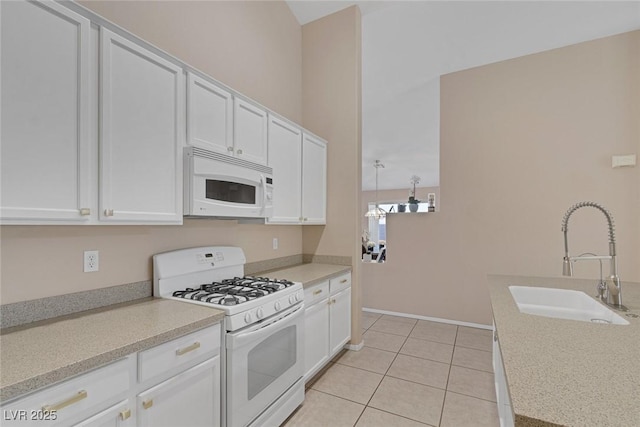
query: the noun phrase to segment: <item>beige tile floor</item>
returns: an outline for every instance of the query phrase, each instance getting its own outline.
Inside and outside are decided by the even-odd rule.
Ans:
[[[494,387],[491,354],[491,331],[441,323],[363,312],[364,346],[360,351],[346,351],[331,362],[326,370],[307,386],[305,402],[285,423],[286,427],[310,426],[407,427],[429,426],[438,427],[470,427],[499,426]]]

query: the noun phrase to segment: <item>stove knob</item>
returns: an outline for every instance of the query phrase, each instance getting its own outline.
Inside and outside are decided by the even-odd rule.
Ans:
[[[274,307],[276,311],[280,311],[281,307],[281,305],[279,301],[276,301],[274,305]]]
[[[259,320],[260,319],[264,317],[264,313],[262,308],[258,308],[256,312],[256,316]]]
[[[300,293],[301,292],[297,292],[295,295],[295,299],[297,302],[301,300]]]
[[[252,317],[250,312],[247,312],[244,317],[245,323],[249,324],[250,323],[252,322]]]
[[[294,295],[290,295],[292,296],[289,296],[289,304],[293,304],[295,303],[295,299]]]

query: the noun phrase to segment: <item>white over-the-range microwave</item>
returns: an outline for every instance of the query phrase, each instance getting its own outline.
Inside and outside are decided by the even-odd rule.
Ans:
[[[186,147],[184,151],[184,215],[191,217],[250,218],[266,219],[272,216],[273,175],[272,168],[241,159],[195,147]]]

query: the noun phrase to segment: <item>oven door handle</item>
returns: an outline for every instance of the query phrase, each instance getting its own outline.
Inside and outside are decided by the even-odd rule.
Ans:
[[[289,323],[304,314],[304,305],[302,303],[294,309],[290,311],[267,324],[249,332],[241,332],[236,335],[232,334],[227,334],[226,339],[226,343],[227,349],[239,348],[251,342],[255,342],[255,340],[262,336],[268,336],[275,330],[282,327],[282,324],[286,322]]]

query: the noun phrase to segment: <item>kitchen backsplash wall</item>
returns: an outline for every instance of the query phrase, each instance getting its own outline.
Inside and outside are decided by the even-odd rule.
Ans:
[[[244,249],[248,262],[302,254],[302,226],[274,226],[239,224],[234,221],[204,220],[186,220],[183,226],[1,226],[1,275],[0,302],[4,304],[113,286],[152,279],[152,267],[151,256],[156,253],[187,247],[210,245],[226,245],[239,246]],[[99,250],[99,272],[83,273],[83,250]],[[278,250],[272,250],[272,240],[275,236],[280,240]]]
[[[362,281],[367,287],[362,306],[491,325],[491,310],[486,281],[486,273],[538,276],[561,276],[564,251],[561,223],[565,211],[576,202],[590,200],[601,203],[614,214],[621,281],[640,281],[640,166],[612,169],[610,157],[615,154],[640,154],[640,31],[627,33],[445,75],[441,79],[441,149],[440,212],[426,216],[391,217],[387,222],[387,263],[363,265]],[[571,217],[569,234],[571,255],[578,255],[583,252],[608,253],[606,220],[596,209],[582,209]],[[598,262],[582,262],[573,267],[576,277],[597,279],[599,272]],[[390,284],[398,298],[389,298]]]
[[[183,247],[203,245],[236,245],[244,248],[248,262],[302,254],[302,226],[274,226],[238,224],[234,221],[186,220],[184,226],[1,226],[0,303],[4,304],[118,285],[151,279],[151,256],[155,253]],[[285,2],[210,2],[188,1],[155,2],[139,1],[86,1],[81,4],[162,49],[290,119],[300,123],[302,119],[302,52],[302,29]],[[100,272],[83,274],[83,250],[100,250]],[[272,250],[273,237],[279,238],[279,250]]]

